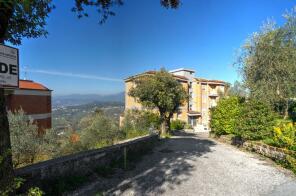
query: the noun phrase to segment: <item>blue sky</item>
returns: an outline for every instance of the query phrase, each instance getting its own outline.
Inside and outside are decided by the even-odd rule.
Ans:
[[[53,90],[55,95],[62,95],[75,93],[84,94],[90,93],[103,94],[108,94],[120,92],[124,90],[123,78],[138,73],[149,70],[156,70],[164,66],[168,70],[182,67],[196,69],[196,76],[211,79],[218,79],[232,82],[239,78],[232,64],[236,58],[236,52],[248,36],[257,31],[265,20],[272,17],[279,23],[283,23],[282,13],[296,5],[296,1],[290,0],[184,0],[179,10],[168,10],[160,6],[159,0],[126,0],[125,5],[114,9],[116,16],[110,17],[104,25],[97,24],[99,17],[95,10],[91,10],[88,18],[78,19],[70,10],[73,4],[74,0],[61,1],[55,0],[56,9],[49,15],[47,29],[49,33],[48,38],[24,39],[20,49],[21,78],[24,78],[24,67],[27,66],[27,78],[44,84]]]

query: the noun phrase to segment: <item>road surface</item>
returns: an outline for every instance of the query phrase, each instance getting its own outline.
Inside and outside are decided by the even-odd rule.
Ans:
[[[130,171],[119,173],[110,178],[100,180],[86,187],[80,194],[83,195],[87,194],[108,195],[149,195],[188,196],[192,195],[199,196],[254,196],[261,195],[284,196],[296,196],[296,180],[292,173],[276,165],[271,161],[254,154],[242,151],[226,144],[219,143],[207,138],[204,134],[199,134],[181,133],[176,136],[161,142],[161,144],[154,149],[152,153],[145,155],[141,161],[137,163],[136,168]],[[102,187],[102,181],[104,181],[104,185]],[[97,187],[100,183],[100,188]]]

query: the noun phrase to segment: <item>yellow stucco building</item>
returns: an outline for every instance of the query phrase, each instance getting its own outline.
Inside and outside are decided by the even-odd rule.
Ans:
[[[174,119],[178,119],[184,121],[192,126],[195,130],[204,131],[208,131],[210,118],[209,112],[211,107],[215,107],[219,100],[220,96],[224,94],[226,90],[226,84],[224,81],[216,80],[209,80],[195,77],[195,71],[190,69],[182,68],[170,71],[170,72],[183,86],[186,91],[188,91],[189,97],[189,101],[185,103],[180,107],[178,112],[174,114]],[[140,103],[138,103],[136,99],[128,95],[129,90],[135,85],[135,79],[142,76],[155,74],[155,71],[150,71],[129,77],[125,79],[125,110],[134,109],[143,109]]]

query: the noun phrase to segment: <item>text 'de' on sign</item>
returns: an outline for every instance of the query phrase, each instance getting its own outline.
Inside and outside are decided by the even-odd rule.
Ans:
[[[19,85],[19,53],[18,49],[0,44],[0,88],[17,88]]]

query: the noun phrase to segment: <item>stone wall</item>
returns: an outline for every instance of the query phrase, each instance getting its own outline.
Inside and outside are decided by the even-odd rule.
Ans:
[[[154,145],[158,140],[158,135],[154,134],[156,135],[151,135],[127,140],[115,145],[98,149],[80,152],[80,153],[73,154],[42,162],[21,168],[16,169],[15,172],[18,177],[23,177],[26,181],[26,187],[33,185],[36,186],[42,186],[42,182],[45,182],[49,180],[52,180],[69,175],[86,175],[90,174],[93,170],[99,167],[106,166],[112,162],[118,160],[123,157],[124,149],[128,150],[127,151],[127,156],[134,154],[141,154],[141,153],[152,149]]]
[[[248,150],[253,151],[260,154],[273,159],[280,160],[285,160],[287,155],[291,153],[293,153],[288,150],[287,150],[280,148],[275,147],[264,144],[260,142],[250,142],[248,141],[243,143],[243,147],[247,149]]]
[[[287,155],[293,155],[295,152],[288,150],[271,146],[258,141],[244,141],[239,138],[239,137],[231,135],[223,135],[218,138],[214,138],[221,142],[244,148],[250,151],[253,151],[257,153],[273,159],[282,160],[284,160],[285,159]]]

